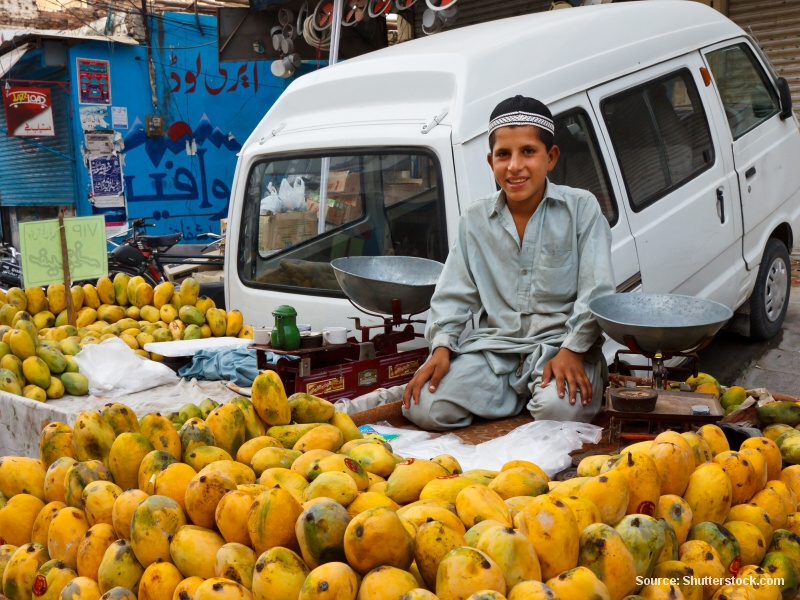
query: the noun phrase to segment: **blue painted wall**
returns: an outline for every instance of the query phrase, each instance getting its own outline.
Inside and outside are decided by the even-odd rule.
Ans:
[[[70,48],[70,70],[74,136],[77,156],[81,156],[81,147],[84,138],[80,124],[76,57],[110,60],[112,106],[125,106],[128,113],[128,129],[117,129],[124,143],[122,154],[128,217],[153,217],[157,226],[147,232],[153,234],[184,233],[184,241],[189,242],[200,232],[219,232],[219,219],[226,217],[238,149],[289,82],[271,75],[269,61],[242,63],[219,63],[217,59],[216,17],[199,16],[200,27],[193,14],[167,13],[151,18],[151,35],[156,86],[155,93],[157,108],[153,107],[145,47],[92,42]],[[90,182],[86,166],[78,164],[78,215],[93,214],[88,198]],[[145,126],[147,114],[161,114],[164,118],[165,136],[156,138],[146,137]]]

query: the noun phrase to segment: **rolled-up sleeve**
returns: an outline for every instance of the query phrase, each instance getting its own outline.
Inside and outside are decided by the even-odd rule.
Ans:
[[[586,353],[601,335],[602,331],[596,319],[587,306],[593,298],[615,293],[615,286],[611,256],[611,244],[612,238],[609,225],[593,195],[588,195],[581,203],[578,214],[578,246],[577,250],[579,263],[577,294],[572,313],[566,323],[568,333],[561,347],[577,353]]]
[[[467,324],[481,307],[480,295],[475,281],[470,270],[466,254],[466,223],[463,215],[459,222],[458,235],[450,251],[432,298],[426,326],[425,336],[431,346],[431,351],[439,347],[447,347],[452,351],[456,351],[459,339]]]

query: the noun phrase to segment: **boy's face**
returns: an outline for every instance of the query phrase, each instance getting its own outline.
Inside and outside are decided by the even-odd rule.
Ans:
[[[507,201],[511,206],[521,206],[531,202],[538,204],[544,194],[547,174],[555,167],[559,154],[559,149],[554,144],[549,152],[545,145],[540,139],[537,128],[533,126],[501,127],[495,131],[495,144],[487,158],[497,182],[505,193]]]

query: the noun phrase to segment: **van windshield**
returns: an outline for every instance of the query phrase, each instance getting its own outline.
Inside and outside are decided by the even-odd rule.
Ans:
[[[325,156],[307,155],[264,159],[253,165],[248,176],[240,234],[238,263],[240,279],[249,287],[266,288],[303,288],[306,293],[342,296],[330,262],[339,257],[396,255],[421,257],[443,262],[447,253],[443,197],[439,164],[433,154],[395,149],[388,151],[367,151]]]

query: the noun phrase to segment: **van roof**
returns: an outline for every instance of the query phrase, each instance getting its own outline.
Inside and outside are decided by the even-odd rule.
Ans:
[[[444,122],[452,127],[453,143],[462,143],[486,132],[489,114],[499,101],[520,92],[549,103],[655,63],[746,33],[741,28],[712,8],[690,0],[653,0],[645,2],[609,4],[537,13],[452,30],[385,48],[300,77],[287,88],[251,137],[256,139],[284,120],[287,132],[301,128],[347,122],[430,121],[444,109],[450,111]]]

